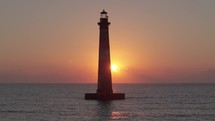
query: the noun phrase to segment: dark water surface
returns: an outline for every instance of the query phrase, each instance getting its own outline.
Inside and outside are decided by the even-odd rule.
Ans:
[[[215,121],[215,84],[115,84],[113,87],[115,92],[126,92],[126,100],[109,101],[105,102],[92,100],[84,100],[84,93],[89,92],[96,92],[96,84],[0,84],[0,121],[110,121],[114,120],[125,121]]]

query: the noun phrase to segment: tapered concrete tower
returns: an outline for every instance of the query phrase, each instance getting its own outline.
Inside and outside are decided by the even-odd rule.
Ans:
[[[98,74],[98,88],[97,93],[105,93],[109,94],[113,93],[112,88],[111,70],[110,67],[111,64],[110,59],[110,54],[109,37],[109,30],[108,26],[111,24],[108,21],[108,19],[107,12],[104,11],[104,9],[101,13],[101,15],[100,22],[98,24],[100,27],[99,47],[99,57]]]
[[[97,93],[86,93],[85,95],[85,99],[104,100],[110,100],[125,99],[125,94],[123,93],[113,93],[112,86],[111,70],[110,65],[111,67],[110,54],[109,35],[109,27],[110,23],[108,22],[108,18],[107,14],[108,13],[103,10],[101,13],[100,21],[98,24],[100,28],[99,45],[99,55],[98,74],[98,78]]]

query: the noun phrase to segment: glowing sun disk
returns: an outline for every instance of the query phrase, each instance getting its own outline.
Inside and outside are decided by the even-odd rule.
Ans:
[[[113,64],[115,65],[111,65],[111,70],[113,71],[117,71],[118,68],[117,65]]]

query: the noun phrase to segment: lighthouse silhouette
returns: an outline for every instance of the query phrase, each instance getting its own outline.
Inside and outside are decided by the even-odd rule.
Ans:
[[[107,13],[104,9],[100,14],[101,14],[100,21],[98,24],[100,28],[99,43],[99,51],[98,70],[98,77],[97,92],[95,93],[86,93],[85,95],[85,99],[88,100],[114,100],[125,99],[125,94],[123,93],[113,93],[112,84],[111,70],[110,66],[111,66],[110,54],[109,35],[109,28],[110,22],[108,22],[108,18]]]

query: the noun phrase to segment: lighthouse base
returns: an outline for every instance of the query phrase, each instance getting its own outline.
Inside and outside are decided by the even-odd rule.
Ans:
[[[88,100],[121,100],[125,99],[125,94],[123,93],[114,93],[108,94],[104,95],[106,94],[92,93],[85,93],[85,99]]]

